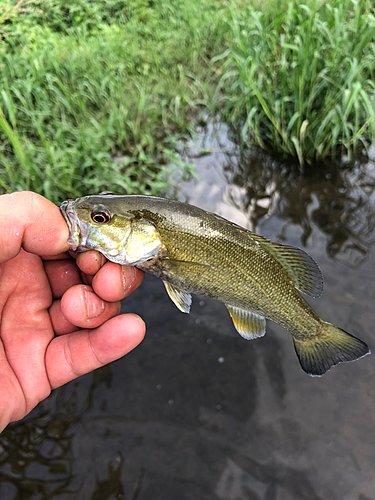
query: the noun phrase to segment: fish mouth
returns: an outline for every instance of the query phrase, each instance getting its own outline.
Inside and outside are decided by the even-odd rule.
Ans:
[[[72,225],[70,220],[68,216],[66,211],[69,203],[70,202],[73,200],[68,200],[63,202],[62,202],[60,206],[60,210],[68,226],[69,231],[71,231]]]
[[[74,200],[68,200],[63,202],[60,206],[60,210],[65,220],[69,230],[69,234],[68,243],[72,251],[79,251],[84,249],[83,243],[86,239],[86,227],[84,226],[82,227],[79,220],[74,211],[73,206]]]

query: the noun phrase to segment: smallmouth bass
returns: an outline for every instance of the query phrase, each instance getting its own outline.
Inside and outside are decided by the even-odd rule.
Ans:
[[[148,196],[125,196],[103,193],[63,202],[60,208],[69,228],[70,234],[68,241],[73,251],[98,250],[109,260],[118,264],[135,266],[162,279],[169,297],[182,312],[188,313],[192,302],[191,293],[207,296],[222,302],[226,305],[237,331],[246,339],[262,337],[266,331],[266,319],[272,320],[291,333],[298,358],[303,370],[313,376],[320,376],[337,363],[355,360],[370,353],[368,346],[361,340],[321,319],[306,302],[299,292],[315,297],[320,297],[323,286],[323,278],[317,263],[304,251],[294,247],[274,243],[219,216],[188,204],[167,199]]]

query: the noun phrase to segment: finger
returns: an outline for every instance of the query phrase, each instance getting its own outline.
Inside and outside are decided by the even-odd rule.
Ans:
[[[67,242],[69,234],[68,228],[60,212],[59,208],[49,201],[36,193],[28,192],[18,192],[0,196],[0,209],[1,213],[11,215],[2,218],[0,226],[0,263],[17,256],[22,245],[26,251],[40,255],[53,255],[68,251],[69,246]]]
[[[81,284],[69,288],[61,298],[61,310],[63,315],[68,322],[81,328],[95,328],[102,324],[110,318],[119,314],[121,310],[121,306],[120,302],[108,302],[97,296],[90,286]]]
[[[46,369],[52,389],[58,387],[88,372],[98,368],[123,356],[137,346],[143,339],[145,332],[145,324],[141,318],[133,314],[127,314],[113,318],[94,330],[83,330],[54,338],[47,349],[46,356]]]
[[[142,283],[144,276],[144,272],[132,266],[121,266],[112,262],[107,261],[94,277],[92,282],[92,286],[96,293],[103,299],[107,301],[116,301],[124,299]]]
[[[68,260],[54,261],[44,261],[44,266],[52,291],[54,298],[61,298],[64,293],[71,287],[82,282],[79,270],[74,259],[66,259]]]
[[[77,330],[77,326],[68,321],[64,315],[61,309],[61,300],[55,300],[52,304],[49,310],[52,325],[55,335],[62,335],[73,332]]]
[[[92,250],[87,252],[78,253],[76,257],[76,261],[78,266],[82,272],[88,275],[95,275],[104,264],[106,261],[104,255],[96,251]]]
[[[53,255],[41,255],[42,259],[47,261],[52,260],[58,260],[71,259],[69,252],[64,252],[59,254]]]
[[[87,285],[88,285],[92,286],[93,276],[85,274],[86,273],[81,273],[82,282]]]

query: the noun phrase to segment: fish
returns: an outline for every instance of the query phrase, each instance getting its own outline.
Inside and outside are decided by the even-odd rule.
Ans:
[[[370,349],[363,341],[320,318],[300,293],[313,297],[320,297],[323,290],[323,276],[315,260],[302,249],[273,242],[222,217],[186,203],[159,197],[131,195],[118,195],[106,192],[63,202],[60,208],[69,229],[68,243],[73,251],[81,252],[92,250],[100,252],[110,261],[126,266],[134,266],[161,279],[170,298],[181,312],[189,313],[193,294],[203,295],[224,303],[228,310],[236,330],[245,339],[250,340],[264,336],[266,332],[266,320],[270,320],[287,330],[292,336],[295,350],[302,369],[311,376],[320,376],[338,363],[356,360],[370,353]]]

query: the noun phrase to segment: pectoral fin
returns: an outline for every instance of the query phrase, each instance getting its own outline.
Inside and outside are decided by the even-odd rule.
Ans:
[[[191,294],[182,291],[178,289],[169,283],[163,281],[167,292],[170,298],[174,303],[179,310],[185,313],[189,313],[192,300]]]
[[[211,265],[198,262],[175,259],[168,257],[164,260],[164,263],[167,263],[169,268],[172,269],[177,269],[177,270],[183,266],[187,266],[191,271],[194,267],[198,270],[203,268],[214,269]]]
[[[264,336],[266,331],[266,321],[264,317],[252,312],[232,306],[225,304],[231,316],[234,325],[236,329],[241,336],[247,340],[249,340]]]

